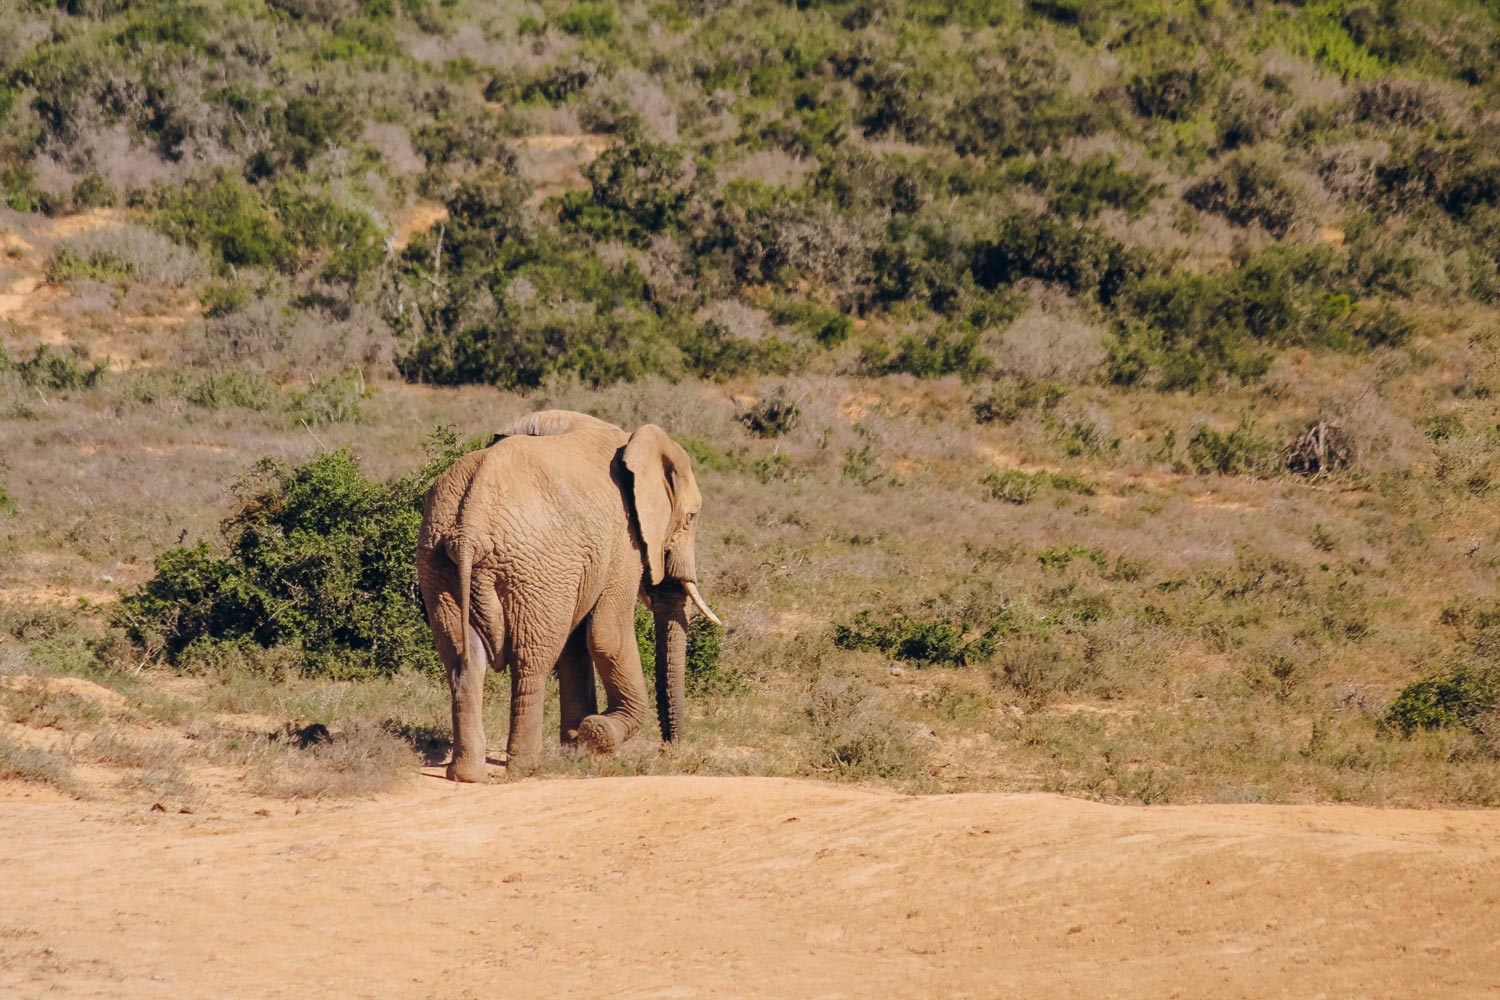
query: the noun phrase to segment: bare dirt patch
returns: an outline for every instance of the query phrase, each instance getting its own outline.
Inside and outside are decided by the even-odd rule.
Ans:
[[[634,778],[460,787],[429,777],[398,795],[349,806],[309,805],[236,819],[146,812],[124,816],[94,804],[0,797],[0,833],[8,847],[0,907],[17,933],[0,935],[0,992],[13,996],[364,996],[887,997],[930,996],[1479,996],[1500,987],[1500,953],[1489,925],[1500,896],[1500,814],[1303,807],[1122,808],[1044,795],[913,797],[775,779]]]

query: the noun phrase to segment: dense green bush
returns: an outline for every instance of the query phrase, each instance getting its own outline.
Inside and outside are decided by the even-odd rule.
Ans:
[[[862,352],[861,365],[864,372],[878,375],[903,373],[922,378],[936,378],[951,374],[958,374],[966,378],[977,377],[990,369],[994,363],[981,351],[978,331],[970,329],[950,333],[934,332],[923,337],[905,336],[894,346],[882,343],[871,344]]]
[[[296,467],[274,459],[262,460],[236,488],[240,508],[223,523],[223,549],[204,543],[166,551],[157,558],[155,577],[120,601],[112,620],[148,652],[178,666],[205,659],[216,646],[254,646],[287,652],[304,672],[344,677],[390,674],[403,669],[433,669],[436,661],[417,594],[413,558],[425,486],[463,449],[451,436],[435,439],[431,462],[421,473],[384,483],[367,478],[348,450],[325,454]]]
[[[1163,195],[1165,188],[1146,173],[1119,169],[1117,156],[1101,153],[1076,161],[1061,157],[1039,160],[1019,171],[1018,178],[1048,195],[1049,209],[1060,215],[1089,219],[1106,209],[1117,209],[1134,218],[1144,213],[1154,200]]]
[[[207,187],[189,186],[173,196],[155,218],[169,235],[185,243],[207,249],[226,265],[237,267],[261,267],[278,265],[291,259],[293,245],[281,223],[250,187],[235,177],[223,176]]]
[[[1408,305],[1438,295],[1487,304],[1500,294],[1500,138],[1475,109],[1499,82],[1491,13],[1475,3],[1214,5],[1200,9],[1051,0],[1012,4],[657,4],[629,10],[609,2],[557,0],[515,17],[492,18],[460,0],[280,1],[223,6],[67,2],[48,13],[48,29],[0,31],[0,199],[16,211],[56,213],[113,205],[205,253],[230,281],[202,298],[208,320],[236,311],[224,289],[252,287],[296,328],[308,319],[391,328],[402,373],[413,380],[531,386],[559,371],[596,383],[656,374],[744,375],[845,365],[855,328],[880,331],[864,371],[971,374],[985,368],[965,334],[1002,329],[1040,293],[1067,296],[1117,332],[1112,378],[1165,390],[1259,378],[1276,352],[1292,344],[1351,351],[1408,344],[1423,312]],[[702,323],[705,310],[726,299],[756,303],[785,331],[767,347]],[[61,249],[53,276],[124,282],[119,260]],[[1224,269],[1217,234],[1201,229],[1200,211],[1264,231]],[[449,214],[424,233],[405,232],[417,200],[445,202]],[[1322,72],[1346,82],[1345,96],[1324,98],[1301,77]],[[1342,251],[1317,246],[1311,223],[1346,230]],[[1302,68],[1264,64],[1264,51],[1284,52]]]
[[[1276,346],[1300,344],[1340,347],[1361,344],[1350,317],[1352,306],[1349,296],[1331,291],[1333,255],[1328,249],[1272,246],[1261,251],[1239,253],[1230,268],[1202,273],[1182,272],[1147,276],[1130,284],[1122,297],[1122,323],[1111,361],[1112,378],[1119,383],[1150,382],[1162,388],[1198,388],[1223,375],[1247,381],[1265,374]]]
[[[1463,663],[1437,675],[1408,684],[1396,696],[1384,718],[1387,725],[1405,737],[1418,731],[1454,727],[1464,727],[1477,730],[1486,725],[1493,726],[1500,724],[1500,665]],[[1500,730],[1492,730],[1489,735],[1500,735]]]

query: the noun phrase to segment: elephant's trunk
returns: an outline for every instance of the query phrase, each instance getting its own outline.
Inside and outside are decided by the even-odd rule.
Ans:
[[[687,645],[687,593],[679,587],[664,587],[652,596],[655,615],[657,706],[662,738],[667,743],[683,738],[685,723],[685,680]]]

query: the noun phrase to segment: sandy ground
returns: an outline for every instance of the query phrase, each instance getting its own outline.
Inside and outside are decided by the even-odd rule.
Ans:
[[[279,807],[242,818],[168,814],[64,800],[44,791],[0,799],[0,997],[569,997],[688,998],[1163,997],[1500,997],[1500,813],[1314,807],[1116,807],[1045,795],[980,794],[917,798],[789,780],[683,777],[548,781],[461,788],[427,775],[398,794],[359,804]]]

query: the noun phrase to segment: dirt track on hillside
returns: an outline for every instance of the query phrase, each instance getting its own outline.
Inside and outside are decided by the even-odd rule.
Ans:
[[[0,997],[727,997],[1451,997],[1500,995],[1500,813],[1318,807],[1116,807],[1044,795],[980,794],[918,798],[785,780],[681,777],[532,782],[463,788],[427,776],[397,795],[351,805],[285,806],[269,815],[222,818],[130,811],[44,795],[0,800]]]

